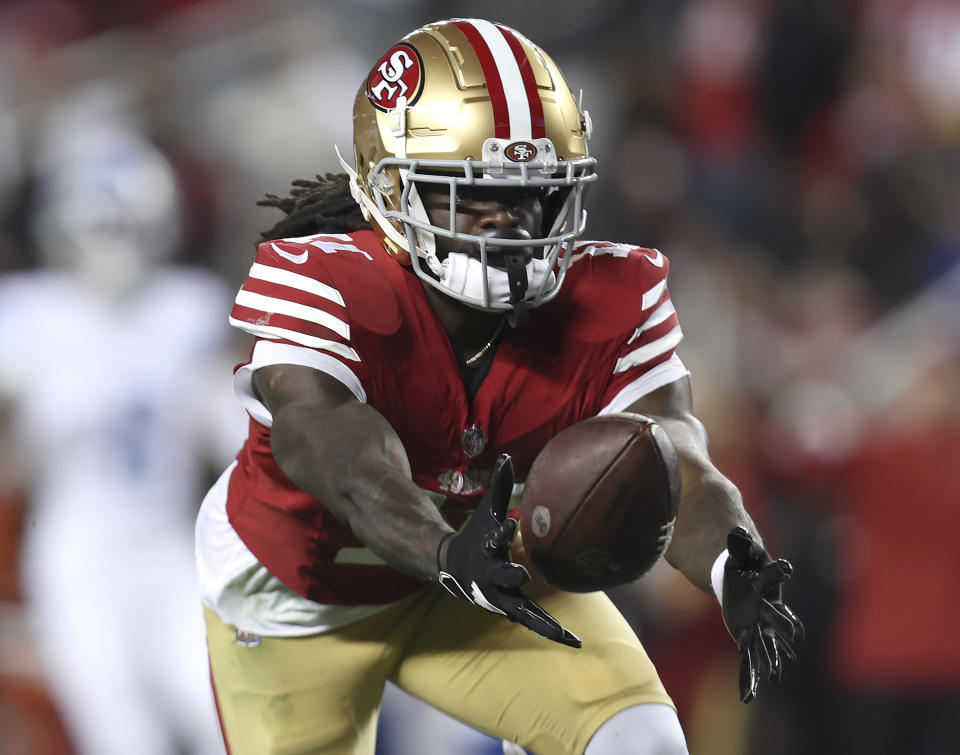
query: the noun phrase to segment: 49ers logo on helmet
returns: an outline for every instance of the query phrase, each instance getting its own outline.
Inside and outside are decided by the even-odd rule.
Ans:
[[[375,107],[385,112],[395,109],[399,97],[406,96],[408,106],[414,104],[422,92],[424,80],[424,70],[421,57],[415,48],[407,44],[398,44],[385,53],[375,66],[368,77],[366,91],[367,96]]]
[[[536,146],[529,142],[513,142],[506,147],[505,152],[508,159],[515,162],[528,162],[536,156],[537,152]]]

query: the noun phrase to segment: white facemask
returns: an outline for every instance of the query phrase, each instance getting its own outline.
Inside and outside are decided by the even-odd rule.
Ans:
[[[461,252],[451,252],[441,263],[441,283],[452,292],[483,301],[483,266],[480,260]],[[532,300],[547,280],[547,288],[554,286],[556,277],[549,260],[533,259],[526,266],[528,281],[526,300]],[[489,265],[487,278],[491,302],[508,303],[510,299],[510,290],[508,274],[504,271]]]

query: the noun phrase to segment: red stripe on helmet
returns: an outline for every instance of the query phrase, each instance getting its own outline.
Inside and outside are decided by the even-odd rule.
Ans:
[[[533,71],[526,53],[516,35],[509,29],[499,24],[495,24],[507,42],[517,62],[524,85],[530,109],[532,134],[533,139],[546,137],[544,110]]]
[[[478,58],[484,75],[493,110],[496,138],[510,138],[510,125],[508,109],[502,81],[496,63],[488,46],[479,31],[470,23],[466,21],[457,21],[453,24],[464,34]]]

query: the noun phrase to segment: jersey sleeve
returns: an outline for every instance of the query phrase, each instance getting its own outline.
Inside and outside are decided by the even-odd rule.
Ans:
[[[601,414],[623,411],[642,396],[689,374],[676,352],[683,336],[678,317],[667,288],[668,260],[660,251],[651,249],[633,249],[638,275],[631,283],[639,283],[639,306],[635,306],[636,327],[622,338],[610,379],[603,396]]]
[[[336,283],[307,245],[293,241],[267,241],[259,245],[255,260],[235,299],[229,319],[230,324],[257,337],[249,362],[239,367],[234,376],[234,391],[254,419],[268,426],[272,424],[270,413],[256,397],[252,385],[253,374],[257,369],[276,364],[297,364],[326,372],[346,385],[359,400],[367,401],[362,379],[364,362],[351,339],[351,326],[344,297]]]

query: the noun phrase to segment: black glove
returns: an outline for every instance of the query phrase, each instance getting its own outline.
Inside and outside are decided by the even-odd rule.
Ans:
[[[785,559],[774,560],[742,527],[736,527],[727,536],[727,549],[730,555],[724,566],[722,601],[723,619],[741,654],[739,685],[741,701],[748,704],[756,696],[761,676],[768,681],[781,680],[781,653],[794,662],[798,658],[790,642],[804,638],[804,628],[802,622],[782,600],[782,584],[792,576],[792,565]]]
[[[517,530],[517,520],[506,517],[513,486],[513,467],[509,456],[503,455],[497,460],[487,492],[466,524],[460,532],[447,535],[438,548],[439,581],[451,594],[495,613],[499,613],[548,639],[576,648],[582,647],[580,639],[564,628],[549,614],[523,594],[519,588],[532,579],[526,568],[509,560],[509,549]],[[440,563],[443,543],[449,540],[444,565]]]

